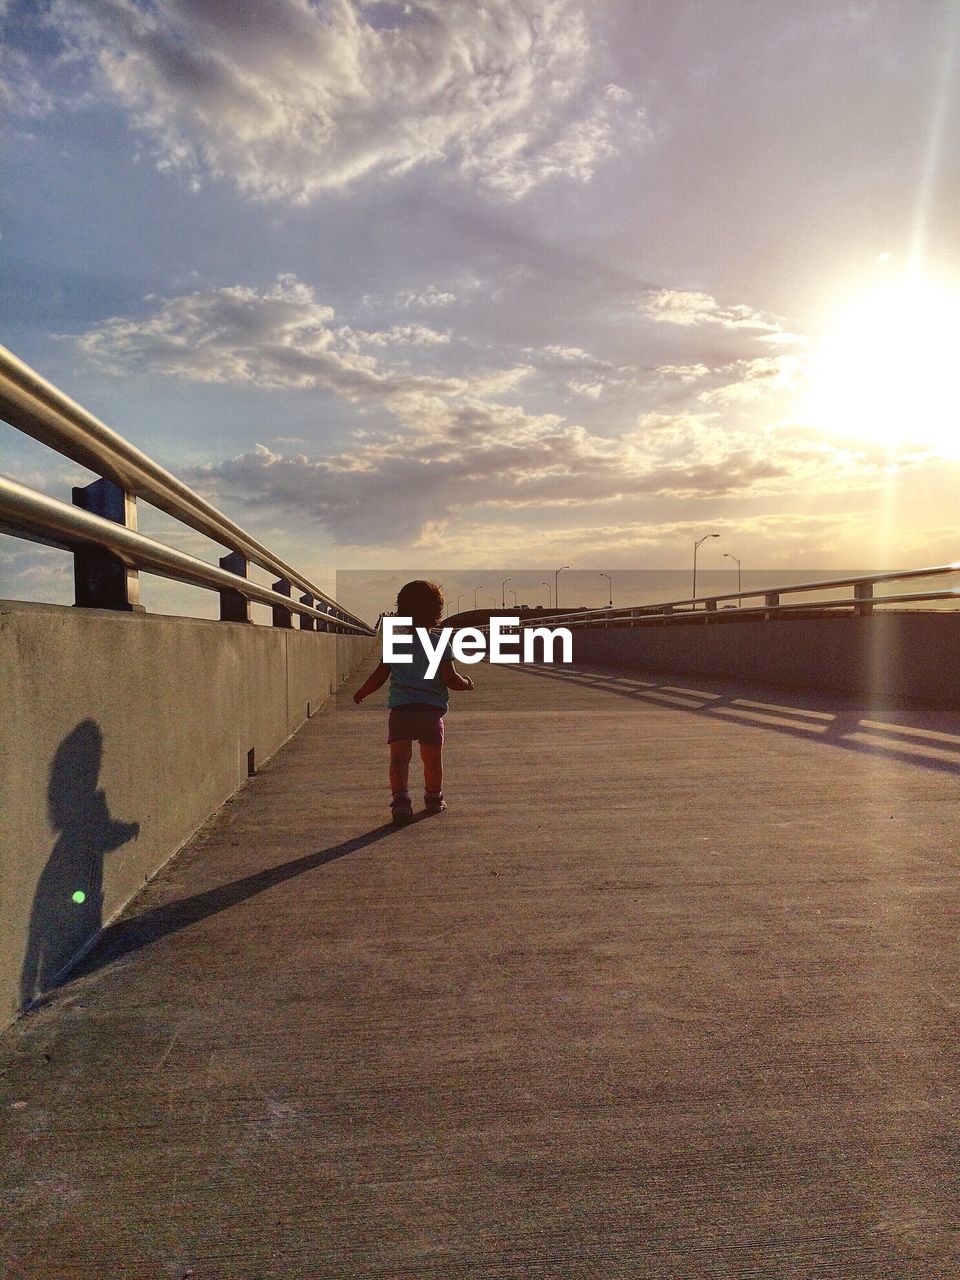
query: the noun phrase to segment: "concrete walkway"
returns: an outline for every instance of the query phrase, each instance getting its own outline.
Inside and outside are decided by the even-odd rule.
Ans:
[[[448,721],[448,813],[397,831],[387,825],[383,710],[345,698],[320,712],[218,815],[142,895],[71,983],[0,1039],[0,1276],[5,1280],[311,1280],[329,1277],[600,1278],[817,1277],[955,1280],[960,1273],[957,1031],[960,730],[956,718],[716,685],[556,669],[479,668],[477,693],[457,696]]]

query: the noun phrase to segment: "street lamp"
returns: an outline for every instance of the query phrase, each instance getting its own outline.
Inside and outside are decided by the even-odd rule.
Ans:
[[[460,609],[460,602],[462,598],[462,592],[457,597],[457,604],[456,611],[459,615]]]
[[[518,609],[518,599],[517,592],[511,588],[511,594],[513,597],[513,605],[514,609]]]
[[[693,578],[693,586],[692,599],[696,600],[696,584],[697,562],[697,550],[702,542],[710,538],[719,538],[719,533],[712,533],[703,536],[695,542],[694,549]]]
[[[552,610],[552,590],[551,585],[548,581],[544,580],[541,584],[547,586],[548,590],[548,608]]]
[[[483,589],[486,589],[484,584],[475,588],[475,598],[474,609],[476,610],[478,607],[478,592]]]
[[[505,587],[508,582],[512,581],[512,577],[508,577],[502,581],[501,588],[501,600],[502,608],[506,609],[505,608]]]
[[[725,558],[730,558],[734,559],[737,565],[738,581],[738,607],[742,607],[742,598],[741,594],[742,590],[741,577],[741,560],[730,553],[723,553]]]
[[[559,613],[559,599],[558,588],[559,572],[560,572],[571,567],[567,565],[568,566],[561,566],[555,573],[554,610]]]
[[[608,580],[609,586],[609,605],[611,608],[613,604],[612,597],[612,577],[605,573],[601,573],[600,576],[604,577]]]

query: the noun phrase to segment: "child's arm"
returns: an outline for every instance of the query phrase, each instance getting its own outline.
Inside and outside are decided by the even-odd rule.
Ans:
[[[370,675],[362,686],[354,695],[354,700],[358,705],[368,696],[382,687],[390,677],[391,671],[389,666],[381,662]]]
[[[446,660],[441,662],[439,674],[441,680],[447,689],[455,691],[472,691],[475,687],[472,678],[462,675],[456,668],[452,660]]]

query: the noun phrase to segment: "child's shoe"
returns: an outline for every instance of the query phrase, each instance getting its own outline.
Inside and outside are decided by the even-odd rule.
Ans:
[[[391,804],[391,811],[394,824],[399,825],[406,825],[412,822],[413,818],[412,802],[408,792],[399,792],[393,796]]]
[[[447,808],[442,791],[438,792],[424,791],[424,800],[425,810],[428,815],[441,813]]]

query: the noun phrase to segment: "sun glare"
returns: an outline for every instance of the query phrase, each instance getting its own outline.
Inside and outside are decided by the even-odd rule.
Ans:
[[[869,440],[891,451],[902,446],[918,445],[945,457],[960,457],[960,384],[957,365],[960,352],[960,292],[928,281],[906,280],[877,286],[862,293],[840,312],[813,360],[804,417],[834,434]]]

